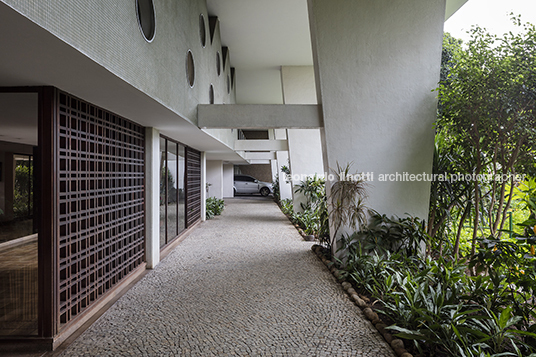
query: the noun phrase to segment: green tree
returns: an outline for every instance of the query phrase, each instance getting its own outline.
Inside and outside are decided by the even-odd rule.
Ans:
[[[471,30],[471,37],[466,49],[452,52],[451,66],[439,85],[440,113],[438,120],[438,131],[451,138],[453,146],[460,148],[471,160],[458,161],[461,172],[477,175],[490,174],[492,181],[473,180],[471,189],[466,200],[470,200],[472,206],[468,212],[472,212],[473,233],[472,238],[472,251],[474,255],[476,239],[482,222],[488,224],[491,235],[499,236],[505,222],[510,201],[506,187],[515,187],[513,178],[528,161],[533,161],[536,154],[535,136],[536,120],[535,113],[536,85],[536,30],[533,24],[522,25],[519,18],[513,18],[518,26],[524,26],[524,32],[518,35],[506,34],[501,38],[487,33],[483,28],[475,27]],[[508,180],[495,180],[498,176],[511,178]]]

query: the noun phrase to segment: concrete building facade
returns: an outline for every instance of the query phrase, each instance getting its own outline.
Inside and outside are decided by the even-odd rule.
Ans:
[[[430,186],[425,182],[378,181],[378,174],[430,172],[436,99],[431,92],[439,78],[443,20],[459,8],[464,0],[383,0],[379,1],[283,0],[261,3],[244,0],[142,0],[89,2],[21,0],[0,0],[0,49],[0,255],[16,247],[24,253],[26,263],[0,264],[0,345],[37,346],[55,349],[146,269],[152,269],[183,235],[204,221],[206,197],[233,197],[233,165],[270,164],[273,172],[288,164],[293,175],[324,174],[338,163],[354,162],[357,171],[375,173],[368,206],[384,213],[426,216]],[[250,140],[240,135],[243,129],[265,131],[268,139]],[[281,197],[300,201],[292,187],[299,183],[281,184]]]

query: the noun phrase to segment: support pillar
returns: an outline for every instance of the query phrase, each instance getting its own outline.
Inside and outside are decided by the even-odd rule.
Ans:
[[[295,192],[298,185],[308,177],[318,176],[323,177],[324,173],[320,132],[318,129],[290,129],[287,131],[289,150],[289,156],[292,178],[291,183],[292,187],[293,207],[295,212],[302,212],[301,203],[305,203],[306,199],[303,194]]]
[[[145,134],[146,168],[145,174],[146,180],[146,254],[147,268],[152,269],[160,262],[160,220],[159,218],[160,212],[160,138],[159,131],[153,128],[148,127]]]
[[[407,213],[423,218],[427,218],[430,189],[430,181],[410,181],[411,174],[431,173],[433,153],[434,130],[433,125],[436,118],[437,99],[433,89],[438,86],[445,7],[445,0],[308,0],[317,93],[324,123],[323,144],[325,170],[338,164],[354,163],[353,168],[359,172],[372,173],[374,179],[369,188],[368,206],[381,213],[403,216]]]
[[[305,195],[295,192],[297,186],[308,177],[316,175],[320,177],[324,175],[320,129],[287,129],[287,135],[288,149],[291,172],[292,176],[291,189],[294,211],[301,212],[301,204],[306,202]],[[314,66],[282,66],[281,71],[284,104],[297,104],[302,105],[313,104],[317,104],[317,98],[315,86]]]
[[[207,168],[206,152],[201,152],[201,213],[200,211],[201,217],[201,221],[206,221],[206,205],[207,191],[206,187],[207,179],[206,175],[207,173],[206,167]]]
[[[289,158],[288,151],[276,151],[277,167],[277,171],[279,176],[280,196],[280,200],[287,199],[292,199],[292,189],[291,184],[286,182],[286,175],[281,172],[281,166],[289,166]],[[275,129],[275,136],[274,134],[276,140],[286,140],[287,138],[285,129]]]

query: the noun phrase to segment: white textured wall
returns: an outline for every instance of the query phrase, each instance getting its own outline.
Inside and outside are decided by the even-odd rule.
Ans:
[[[287,104],[317,104],[317,96],[315,83],[314,70],[314,66],[282,66],[281,73],[283,93],[284,103]]]
[[[210,185],[208,191],[207,197],[215,197],[221,199],[224,197],[223,192],[224,192],[223,175],[223,162],[218,160],[206,160],[206,182]]]
[[[57,0],[53,1],[31,0],[0,0],[99,64],[118,77],[194,124],[197,122],[196,113],[197,103],[209,104],[209,86],[214,85],[215,104],[234,103],[235,97],[234,86],[227,92],[227,77],[231,75],[230,62],[231,53],[221,61],[223,67],[220,76],[216,73],[216,53],[223,54],[218,23],[215,31],[214,42],[210,40],[209,19],[205,0],[189,0],[155,1],[156,31],[153,41],[149,44],[141,34],[137,20],[135,0],[123,1],[110,0],[88,1]],[[195,67],[195,83],[192,89],[187,82],[186,69],[187,50],[192,51]],[[204,15],[207,36],[206,45],[202,46],[200,38],[199,14]],[[77,95],[75,88],[61,88]]]
[[[380,182],[377,177],[382,174],[431,172],[434,134],[433,124],[436,116],[437,100],[432,90],[436,87],[439,77],[443,22],[445,11],[445,0],[353,0],[309,0],[309,8],[318,95],[322,106],[325,132],[326,167],[353,162],[355,169],[364,172],[373,172],[375,179],[370,188],[369,206],[382,213],[404,216],[406,212],[423,218],[427,216],[430,187],[430,182]]]
[[[236,88],[236,104],[283,104],[280,69],[236,69],[236,81],[241,84]]]

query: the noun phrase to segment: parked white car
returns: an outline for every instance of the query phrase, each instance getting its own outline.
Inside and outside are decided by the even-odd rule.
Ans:
[[[254,194],[259,193],[265,197],[272,193],[273,193],[273,188],[271,183],[265,182],[260,181],[251,176],[247,175],[234,175],[234,194]]]

